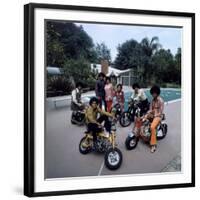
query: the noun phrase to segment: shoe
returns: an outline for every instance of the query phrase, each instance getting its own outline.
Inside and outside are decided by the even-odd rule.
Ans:
[[[105,134],[105,135],[108,139],[109,135],[109,132],[106,131]]]
[[[151,153],[154,153],[156,150],[156,145],[152,145],[151,148],[150,152],[151,150]]]
[[[90,132],[91,131],[87,130],[83,133],[87,134],[90,133]]]
[[[94,144],[93,145],[92,150],[96,151],[98,149],[98,145],[96,141],[92,143]]]

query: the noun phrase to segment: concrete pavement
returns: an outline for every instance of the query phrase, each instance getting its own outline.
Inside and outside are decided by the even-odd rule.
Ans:
[[[72,125],[70,121],[71,113],[68,107],[62,107],[54,109],[47,109],[46,114],[45,157],[45,170],[46,178],[56,178],[71,177],[90,176],[124,174],[153,173],[164,172],[163,170],[181,151],[181,101],[169,104],[165,106],[166,120],[168,127],[168,135],[162,140],[158,141],[158,147],[156,152],[152,154],[150,151],[149,146],[140,141],[135,150],[127,151],[124,144],[126,137],[131,130],[133,125],[132,123],[129,127],[123,128],[118,124],[117,127],[117,138],[118,148],[122,151],[123,157],[123,161],[121,167],[115,171],[111,171],[106,168],[104,164],[104,155],[92,152],[86,155],[81,155],[78,148],[80,140],[83,137],[85,128],[84,126],[80,127],[81,126]],[[177,167],[176,171],[181,171]]]

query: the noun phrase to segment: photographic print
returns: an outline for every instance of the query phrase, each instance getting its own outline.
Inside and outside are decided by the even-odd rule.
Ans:
[[[46,125],[46,172],[47,178],[54,178],[80,176],[94,176],[118,174],[151,173],[155,173],[167,171],[181,171],[181,47],[182,29],[165,27],[95,24],[78,23],[58,21],[46,21],[47,72]],[[100,110],[111,112],[112,108],[116,108],[116,122],[114,122],[116,127],[116,142],[123,156],[123,160],[126,160],[126,166],[122,163],[122,167],[113,172],[106,168],[105,164],[104,155],[99,154],[99,151],[107,151],[107,138],[100,138],[97,142],[97,152],[92,150],[94,145],[92,139],[87,139],[88,135],[83,133],[88,131],[87,117],[84,112],[87,114],[87,108],[83,106],[91,106],[90,101],[93,97],[97,97]],[[155,84],[161,91],[159,96],[163,104],[162,112],[166,117],[165,121],[158,119],[162,126],[154,125],[162,132],[156,137],[164,139],[154,143],[158,150],[152,154],[148,143],[151,139],[148,131],[147,135],[141,134],[145,142],[139,141],[134,129],[136,118],[137,107],[142,110],[140,118],[150,110],[149,106],[152,102],[152,96],[150,91]],[[111,134],[109,130],[104,130],[99,133],[108,134],[108,139]],[[119,154],[112,158],[120,163]],[[98,115],[93,124],[100,124]],[[86,142],[89,146],[88,149],[82,149]],[[147,125],[144,129],[149,129],[152,125]],[[78,143],[86,136],[82,144]],[[105,80],[101,79],[105,76]],[[57,144],[57,148],[53,147]]]
[[[25,45],[27,59],[25,56],[25,80],[28,84],[25,93],[25,115],[31,117],[25,127],[25,195],[32,196],[115,191],[194,186],[194,75],[194,14],[188,13],[181,13],[131,10],[125,9],[99,8],[55,5],[30,4],[25,7],[25,25],[25,36],[25,41],[31,41]],[[30,30],[36,30],[34,34]],[[30,163],[26,159],[31,158]],[[26,143],[29,139],[31,144]]]

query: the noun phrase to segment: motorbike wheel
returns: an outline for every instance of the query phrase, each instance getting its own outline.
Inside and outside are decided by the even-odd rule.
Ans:
[[[132,149],[136,148],[137,144],[138,144],[138,140],[135,136],[131,137],[127,136],[129,137],[126,138],[125,145],[128,151],[129,150],[134,150]]]
[[[84,116],[79,116],[78,118],[77,116],[77,120],[79,123],[83,123],[84,119]]]
[[[159,136],[158,139],[162,139],[166,137],[167,133],[168,127],[166,123],[162,123],[164,124],[161,124],[162,136]]]
[[[76,124],[76,122],[74,122],[71,118],[71,122],[72,124]]]
[[[167,133],[167,128],[168,128],[166,123],[163,123],[161,126],[162,131],[163,135],[160,137],[158,138],[161,139],[162,139],[166,137]]]
[[[78,111],[77,112],[73,112],[71,118],[71,123],[73,124],[80,125],[78,126],[84,125],[85,121],[85,114],[82,113]]]
[[[79,149],[80,153],[85,154],[89,153],[90,151],[91,153],[92,147],[92,140],[89,141],[90,145],[89,143],[88,147],[84,147],[84,144],[88,143],[86,140],[86,136],[82,138],[79,144]]]
[[[111,170],[115,170],[119,168],[121,166],[122,160],[122,155],[121,151],[117,148],[109,148],[107,152],[105,154],[105,158],[104,156],[105,162],[105,164],[107,168]]]
[[[74,120],[75,116],[74,118],[75,115],[74,112],[75,114],[74,110],[71,115],[71,122],[72,124],[76,124],[76,121]]]
[[[79,117],[78,115],[76,119],[78,125],[80,125],[80,126],[84,124],[85,122],[85,115],[83,114],[79,113]]]
[[[131,124],[131,120],[128,112],[126,111],[127,112],[123,112],[120,117],[120,121],[119,119],[120,124],[122,127],[126,127],[130,125]]]

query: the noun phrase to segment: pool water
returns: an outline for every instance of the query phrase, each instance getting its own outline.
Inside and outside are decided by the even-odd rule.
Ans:
[[[161,94],[160,94],[161,96],[164,100],[166,102],[178,99],[182,98],[181,97],[181,89],[161,89]],[[133,92],[134,91],[125,91],[124,93],[125,97],[124,110],[126,111],[128,108],[128,101],[129,101],[131,96]],[[145,93],[149,101],[149,103],[152,99],[152,95],[151,97],[150,90],[148,89],[144,91],[146,92]],[[88,96],[84,98],[83,97],[83,102],[89,102],[89,99],[93,96]],[[115,103],[115,97],[114,99],[114,105]]]
[[[179,89],[173,90],[175,89],[164,89],[162,90],[161,88],[161,93],[160,95],[164,100],[166,102],[173,100],[180,99],[181,97],[181,90]],[[127,110],[128,106],[128,102],[132,94],[132,91],[128,91],[123,95],[125,95],[125,99],[124,110]],[[148,90],[145,90],[145,93],[149,101],[153,100],[152,99],[152,97],[150,93],[150,92],[149,88]]]

